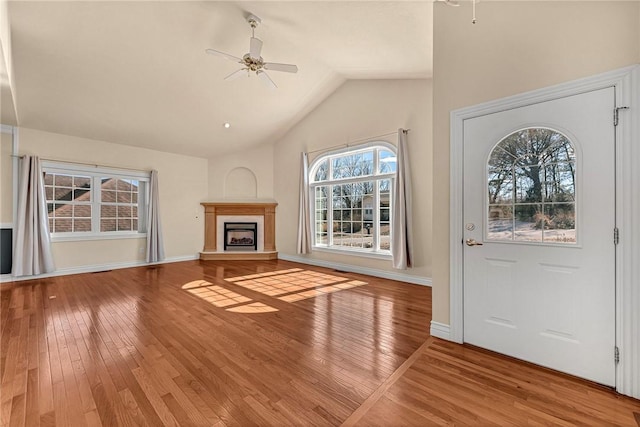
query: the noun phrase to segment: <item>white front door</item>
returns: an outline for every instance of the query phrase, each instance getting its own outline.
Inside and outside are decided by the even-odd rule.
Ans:
[[[615,344],[615,138],[612,117],[614,109],[614,88],[612,87],[469,119],[464,121],[464,311],[464,341],[485,348],[610,386],[615,386],[614,348]]]

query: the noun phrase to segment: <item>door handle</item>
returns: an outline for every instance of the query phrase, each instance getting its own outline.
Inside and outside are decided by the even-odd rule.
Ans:
[[[467,246],[480,246],[484,244],[482,243],[478,242],[474,239],[467,239],[466,242]]]

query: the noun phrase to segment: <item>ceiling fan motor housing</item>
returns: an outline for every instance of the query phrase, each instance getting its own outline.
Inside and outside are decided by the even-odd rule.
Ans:
[[[242,59],[243,63],[249,70],[258,72],[257,71],[263,68],[264,64],[263,58],[262,57],[258,58],[252,58],[249,53],[248,53],[244,55]]]

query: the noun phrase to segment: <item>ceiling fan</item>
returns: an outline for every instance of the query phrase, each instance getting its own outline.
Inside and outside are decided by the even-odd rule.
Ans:
[[[225,77],[225,80],[233,80],[245,76],[249,77],[250,73],[255,72],[270,88],[277,88],[275,83],[266,72],[266,70],[294,73],[298,72],[298,66],[291,64],[286,64],[265,62],[261,56],[261,51],[263,42],[259,39],[255,37],[255,29],[261,22],[260,18],[252,14],[247,17],[247,21],[252,29],[252,35],[250,39],[250,43],[249,52],[245,54],[242,58],[212,49],[206,49],[207,53],[218,56],[240,63],[244,67]]]

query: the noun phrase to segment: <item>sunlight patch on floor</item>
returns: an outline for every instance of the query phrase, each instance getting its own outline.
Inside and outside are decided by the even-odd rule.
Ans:
[[[259,313],[274,312],[278,311],[278,309],[259,302],[256,302],[240,306],[227,309],[229,311],[239,313]]]
[[[225,280],[234,284],[269,296],[276,297],[280,300],[290,303],[364,285],[368,283],[343,277],[295,268],[286,270],[248,275],[225,279]]]
[[[360,286],[367,284],[366,282],[358,281],[353,280],[348,282],[326,286],[321,288],[308,290],[303,292],[285,295],[278,298],[279,299],[286,302],[294,302],[326,294],[334,293],[335,292]]]
[[[203,280],[196,280],[188,283],[182,286],[182,289],[208,302],[216,307],[222,308],[229,307],[227,311],[242,313],[261,313],[278,311],[278,309],[262,303],[254,302],[249,298],[219,286]]]
[[[228,282],[238,286],[267,296],[276,298],[281,301],[291,303],[365,285],[368,283],[347,278],[298,268],[246,275],[224,279]],[[196,280],[183,285],[182,288],[188,292],[199,297],[217,307],[224,308],[228,311],[238,313],[265,313],[278,311],[278,309],[263,303],[255,302],[250,298],[204,280]]]

